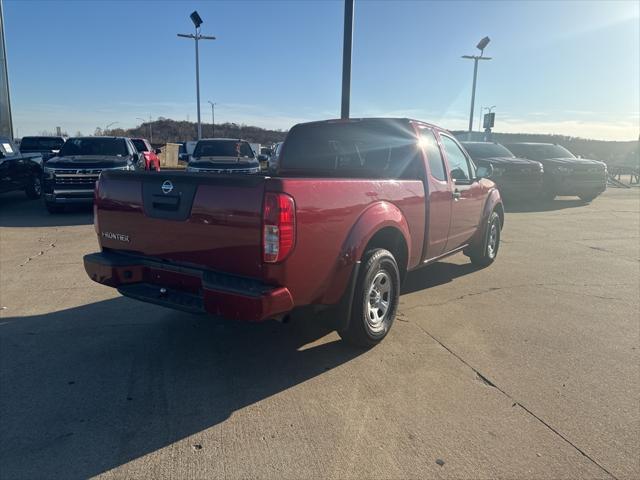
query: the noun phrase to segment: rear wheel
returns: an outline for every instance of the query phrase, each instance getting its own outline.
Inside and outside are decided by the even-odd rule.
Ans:
[[[387,335],[394,321],[399,300],[400,286],[400,275],[396,260],[390,252],[384,249],[374,249],[365,254],[353,298],[351,317],[347,328],[338,332],[341,337],[347,342],[364,347],[371,347],[379,343]]]
[[[493,211],[489,218],[487,226],[482,243],[475,248],[469,255],[472,263],[475,265],[483,267],[490,265],[495,260],[500,246],[501,226],[500,218],[497,212]]]
[[[30,179],[29,183],[25,189],[25,192],[28,198],[32,199],[36,199],[41,198],[42,194],[42,184],[41,180],[40,175],[34,173]]]

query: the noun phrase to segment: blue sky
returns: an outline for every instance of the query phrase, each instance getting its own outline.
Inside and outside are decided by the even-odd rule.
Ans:
[[[123,128],[141,123],[136,117],[196,118],[193,41],[176,38],[176,33],[193,31],[188,15],[196,8],[204,19],[202,33],[218,36],[218,40],[201,43],[201,88],[203,121],[211,122],[209,100],[216,102],[216,122],[232,122],[286,129],[296,122],[339,116],[343,1],[169,1],[120,1],[4,0],[6,40],[15,127],[18,135],[34,134],[60,126],[71,134],[91,132],[112,122]],[[636,1],[509,1],[487,2],[374,1],[356,0],[352,84],[352,116],[409,116],[433,122],[453,130],[467,126],[473,63],[459,58],[463,54],[474,54],[477,41],[487,34],[492,40],[484,53],[495,58],[480,65],[476,107],[496,105],[496,130],[506,132],[559,133],[593,138],[633,140],[640,134],[640,2]]]

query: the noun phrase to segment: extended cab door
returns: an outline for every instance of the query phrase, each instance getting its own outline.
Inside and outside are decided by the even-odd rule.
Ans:
[[[445,250],[451,251],[467,243],[475,233],[480,221],[484,197],[482,188],[476,177],[475,166],[464,150],[452,136],[439,132],[440,140],[447,162],[452,191],[451,220],[447,244]]]
[[[448,238],[451,218],[451,209],[453,201],[451,188],[449,182],[448,175],[443,156],[434,132],[429,127],[418,125],[419,142],[422,147],[427,160],[428,170],[425,189],[427,197],[428,216],[427,220],[423,251],[423,261],[434,258],[444,253]]]

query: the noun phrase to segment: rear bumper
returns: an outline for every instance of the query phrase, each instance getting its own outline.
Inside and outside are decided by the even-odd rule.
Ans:
[[[286,288],[266,285],[256,280],[205,270],[177,265],[163,261],[117,253],[109,251],[84,256],[85,269],[90,278],[98,283],[116,288],[121,294],[143,301],[194,313],[206,313],[236,320],[257,321],[269,319],[292,310],[294,305],[290,292]]]

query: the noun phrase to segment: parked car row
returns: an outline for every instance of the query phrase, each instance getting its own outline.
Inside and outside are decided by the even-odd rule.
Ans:
[[[59,212],[68,204],[92,201],[95,181],[103,170],[108,169],[160,171],[159,150],[153,148],[146,139],[118,137],[79,137],[66,140],[62,137],[23,137],[19,152],[9,139],[3,139],[2,160],[0,191],[24,190],[32,199],[44,194],[46,207],[51,212]],[[606,189],[607,179],[606,163],[577,157],[560,145],[541,143],[515,143],[504,145],[493,142],[480,142],[462,141],[462,145],[476,166],[486,169],[488,178],[495,182],[503,197],[509,199],[550,200],[559,195],[575,195],[588,202],[592,200]],[[185,144],[185,152],[180,154],[180,159],[187,162],[186,171],[192,173],[255,174],[265,170],[276,176],[280,170],[280,160],[284,142],[277,143],[271,147],[261,147],[256,154],[257,145],[242,139],[224,138],[211,138]],[[306,148],[315,149],[312,142]]]
[[[66,140],[61,137],[23,137],[19,151],[9,138],[0,138],[0,193],[23,189],[29,198],[39,198],[44,195],[46,209],[53,213],[63,211],[65,204],[92,203],[95,184],[101,172],[108,169],[131,170],[149,170],[157,172],[161,169],[158,155],[160,150],[152,148],[146,139],[131,139],[123,137],[77,137]]]
[[[587,202],[592,200],[607,189],[607,165],[600,161],[578,158],[565,148],[559,145],[543,143],[512,143],[504,146],[498,143],[482,142],[461,142],[476,164],[492,168],[491,179],[495,181],[503,196],[507,198],[522,198],[551,200],[558,196],[577,196]]]
[[[485,167],[491,171],[490,178],[494,181],[504,197],[511,199],[519,198],[529,200],[551,200],[558,195],[575,195],[586,201],[590,201],[606,189],[607,175],[606,163],[578,158],[566,149],[558,145],[541,143],[514,143],[506,146],[493,142],[461,142],[461,143],[477,166]],[[280,154],[283,142],[276,143],[272,148],[262,147],[257,159],[252,146],[244,140],[224,139],[205,139],[198,142],[192,155],[188,157],[188,171],[193,172],[236,173],[257,173],[262,169],[274,174],[278,172]]]

